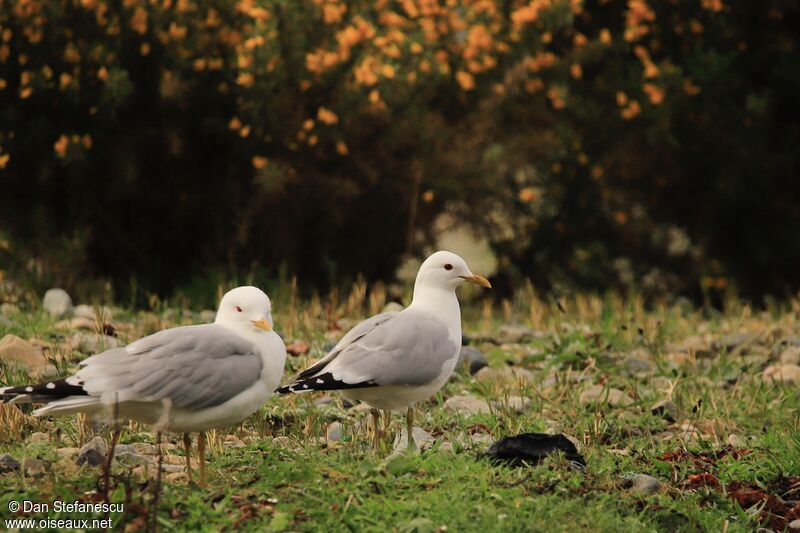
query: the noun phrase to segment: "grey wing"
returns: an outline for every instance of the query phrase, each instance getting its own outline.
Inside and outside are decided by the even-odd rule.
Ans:
[[[252,386],[259,378],[262,367],[262,359],[252,343],[221,326],[211,324],[173,328],[141,339],[124,348],[114,349],[91,357],[84,362],[76,377],[89,395],[100,396],[103,403],[134,401],[158,401],[168,398],[175,407],[201,409],[222,404]]]
[[[347,332],[327,355],[310,367],[297,375],[295,380],[302,380],[312,377],[317,374],[341,353],[346,348],[362,338],[376,328],[389,321],[398,314],[395,312],[388,312],[376,315],[361,322]]]
[[[450,338],[446,325],[431,315],[423,313],[406,311],[378,325],[358,339],[343,347],[339,355],[318,373],[330,373],[333,379],[349,384],[372,383],[382,386],[391,385],[423,385],[432,382],[442,374],[444,365],[457,354],[458,347]]]

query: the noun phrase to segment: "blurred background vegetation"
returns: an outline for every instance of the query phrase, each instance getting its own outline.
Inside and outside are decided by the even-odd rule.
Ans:
[[[730,290],[752,299],[789,294],[800,287],[800,127],[798,123],[800,6],[797,1],[648,0],[355,0],[0,0],[0,275],[22,282],[81,291],[99,283],[123,299],[150,292],[164,295],[214,277],[257,273],[271,279],[296,277],[298,287],[324,290],[362,274],[369,280],[391,278],[404,257],[433,247],[443,229],[461,227],[488,244],[498,261],[494,280],[501,296],[528,279],[541,291],[629,289],[645,295],[678,294],[709,301]]]

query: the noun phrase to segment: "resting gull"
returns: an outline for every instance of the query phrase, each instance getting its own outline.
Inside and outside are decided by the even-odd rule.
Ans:
[[[81,368],[73,376],[40,384],[0,388],[0,400],[15,403],[37,402],[47,404],[33,412],[36,416],[69,414],[81,412],[91,414],[110,413],[152,425],[159,435],[163,431],[182,432],[186,454],[187,470],[190,476],[191,432],[199,432],[198,445],[201,484],[205,482],[205,430],[237,424],[256,411],[275,390],[282,376],[286,354],[284,342],[273,330],[270,299],[257,287],[244,286],[231,290],[222,297],[214,323],[172,328],[142,338],[125,347],[112,349],[92,356],[81,363]]]
[[[389,312],[376,315],[360,323],[350,330],[324,358],[297,376],[291,384],[278,389],[278,393],[299,393],[314,390],[342,390],[346,397],[363,401],[372,406],[375,425],[374,444],[378,446],[379,433],[377,428],[379,416],[377,409],[400,411],[407,409],[406,421],[409,449],[415,448],[412,432],[414,403],[427,399],[442,387],[455,368],[461,344],[461,319],[459,303],[454,290],[465,280],[487,288],[492,287],[487,279],[472,273],[463,259],[452,252],[438,251],[427,258],[421,266],[416,278],[412,302],[409,307],[399,312]]]

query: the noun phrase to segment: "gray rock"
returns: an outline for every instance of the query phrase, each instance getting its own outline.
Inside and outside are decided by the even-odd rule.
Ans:
[[[779,364],[777,365],[769,365],[762,373],[762,379],[767,382],[777,383],[782,382],[788,384],[800,384],[800,365],[792,364]]]
[[[333,422],[327,427],[326,437],[328,441],[335,442],[341,441],[343,436],[343,425],[339,422]]]
[[[670,400],[664,400],[656,403],[650,409],[652,414],[660,417],[669,422],[676,422],[678,415],[676,404]]]
[[[161,467],[161,471],[167,473],[176,473],[185,472],[185,466],[177,464],[170,464],[162,463]]]
[[[508,396],[510,397],[494,401],[493,405],[496,410],[507,408],[518,413],[522,413],[527,409],[531,402],[530,398],[519,396]]]
[[[531,371],[519,367],[505,366],[498,369],[490,367],[485,367],[479,370],[475,375],[476,380],[482,382],[492,382],[503,383],[511,385],[524,385],[533,383],[534,375]]]
[[[27,341],[11,334],[7,334],[0,339],[0,361],[7,365],[11,365],[22,368],[29,372],[36,373],[42,372],[48,365],[47,359],[45,358],[41,349]]]
[[[455,451],[454,445],[450,442],[449,441],[445,441],[439,446],[438,451],[444,453],[454,453]]]
[[[490,447],[494,442],[494,438],[490,435],[483,433],[470,434],[469,439],[473,447],[486,448]]]
[[[28,438],[29,443],[45,443],[49,442],[50,438],[49,433],[39,432],[33,432]]]
[[[129,445],[134,451],[140,454],[149,455],[154,455],[157,453],[157,449],[153,444],[137,442],[138,443],[133,443]]]
[[[10,303],[4,303],[0,305],[0,315],[7,317],[18,314],[21,311],[17,305]]]
[[[114,449],[114,461],[126,465],[135,465],[150,464],[154,463],[155,460],[140,453],[133,446],[122,444],[117,444]]]
[[[615,388],[610,388],[600,385],[595,385],[582,392],[579,397],[579,404],[586,405],[597,403],[607,403],[612,406],[625,406],[633,403],[633,399],[622,391]]]
[[[104,463],[108,450],[107,444],[105,442],[100,436],[95,436],[81,448],[76,459],[76,464],[81,465],[86,464],[90,466],[98,466]]]
[[[95,307],[84,304],[80,304],[73,309],[73,316],[77,318],[82,318],[96,321],[97,317]],[[100,316],[104,322],[110,322],[113,317],[111,309],[106,306],[102,306],[97,309],[100,315]]]
[[[41,459],[35,458],[26,458],[23,462],[23,469],[28,476],[40,476],[44,474],[47,470],[47,463]]]
[[[730,352],[749,342],[754,339],[757,335],[756,333],[744,332],[738,332],[725,335],[713,343],[714,348],[720,351],[724,350]]]
[[[59,318],[64,316],[73,310],[73,306],[72,299],[65,290],[58,288],[53,288],[46,292],[43,299],[43,309],[52,316]]]
[[[334,398],[330,396],[323,396],[314,400],[314,405],[318,406],[318,407],[330,405],[334,403]]]
[[[70,459],[74,457],[79,453],[80,449],[76,447],[63,447],[55,450],[58,457],[64,459]]]
[[[631,492],[641,495],[648,495],[659,491],[662,485],[662,483],[657,479],[651,476],[644,474],[637,474],[631,479],[632,485]]]
[[[517,324],[504,324],[500,329],[498,333],[499,340],[502,342],[516,343],[520,343],[531,340],[542,335],[541,333],[531,328]]]
[[[630,355],[621,363],[627,371],[633,374],[644,373],[650,373],[654,368],[653,363],[649,361],[636,356]]]
[[[20,466],[19,462],[14,459],[11,455],[7,454],[2,454],[0,457],[0,473],[4,473],[19,470]]]
[[[480,413],[490,413],[490,406],[486,401],[473,396],[465,395],[451,397],[445,402],[444,407],[446,411],[458,413],[463,416],[468,417]]]
[[[469,372],[473,375],[483,368],[488,366],[488,362],[482,352],[475,348],[468,346],[462,346],[460,350],[457,366],[459,368],[465,365],[469,368]]]
[[[783,364],[789,364],[800,365],[800,346],[790,346],[780,354],[780,362]]]
[[[419,449],[424,449],[430,445],[426,443],[431,443],[434,441],[434,437],[421,428],[414,426],[412,429],[412,434],[416,444]],[[407,431],[405,427],[403,427],[400,433],[395,438],[393,445],[393,450],[392,454],[395,454],[404,450],[408,447],[408,442]]]
[[[114,337],[106,335],[101,335],[90,333],[78,332],[73,335],[71,341],[72,345],[84,353],[95,354],[110,349],[120,347],[120,341]]]
[[[11,327],[14,323],[9,319],[4,316],[0,315],[0,327]]]
[[[737,434],[730,434],[727,439],[727,443],[735,448],[745,448],[748,444],[747,438]]]

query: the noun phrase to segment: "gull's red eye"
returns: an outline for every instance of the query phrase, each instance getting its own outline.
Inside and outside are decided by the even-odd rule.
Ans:
[[[236,306],[235,308],[237,312],[242,312],[242,308],[240,306]]]
[[[444,265],[444,269],[449,271],[453,269],[453,265],[448,263]]]

